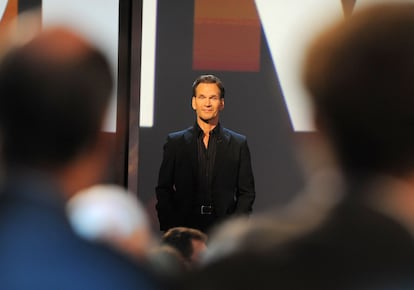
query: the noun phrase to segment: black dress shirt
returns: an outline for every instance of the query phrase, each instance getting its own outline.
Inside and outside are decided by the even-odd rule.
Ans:
[[[198,165],[197,187],[196,200],[196,206],[203,205],[212,205],[212,177],[214,165],[216,154],[216,148],[217,136],[219,132],[219,123],[210,133],[207,149],[203,141],[204,133],[200,127],[196,123],[197,141]]]

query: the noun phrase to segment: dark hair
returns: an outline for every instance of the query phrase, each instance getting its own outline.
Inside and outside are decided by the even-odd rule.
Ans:
[[[338,155],[340,163],[348,174],[385,174],[401,175],[414,168],[414,136],[412,132],[414,125],[414,4],[399,4],[376,5],[356,13],[323,33],[311,46],[306,59],[304,74],[304,79],[313,99],[319,126],[329,137]]]
[[[169,245],[175,248],[182,254],[185,259],[190,260],[191,256],[192,256],[193,252],[192,240],[197,240],[205,242],[207,241],[207,235],[200,231],[196,229],[184,227],[175,227],[170,229],[163,235],[161,239],[161,243],[164,244]]]
[[[54,28],[43,32],[25,45],[11,50],[0,63],[0,131],[2,135],[4,159],[7,165],[19,165],[49,167],[54,168],[64,164],[95,139],[101,128],[103,117],[107,107],[112,89],[113,81],[109,65],[103,54],[77,35],[63,28]]]
[[[225,90],[223,82],[217,77],[213,75],[201,75],[193,82],[192,89],[192,96],[195,96],[196,94],[196,90],[197,86],[201,83],[210,83],[217,84],[217,85],[220,90],[220,98],[224,98],[225,94]]]
[[[173,276],[177,274],[181,274],[186,271],[190,270],[190,264],[188,260],[184,258],[182,254],[174,247],[169,245],[163,244],[165,245],[160,245],[150,250],[148,257],[149,259],[150,265],[156,272],[160,272],[160,274],[169,276]]]

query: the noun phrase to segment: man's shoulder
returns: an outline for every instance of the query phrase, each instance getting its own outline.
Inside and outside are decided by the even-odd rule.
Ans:
[[[220,130],[220,134],[229,139],[232,138],[238,141],[239,142],[244,142],[247,140],[246,136],[235,131],[221,126]],[[191,126],[187,128],[179,131],[170,132],[167,137],[171,140],[177,140],[182,138],[183,137],[191,137],[194,133],[194,128],[195,127]]]
[[[191,133],[194,129],[194,127],[192,126],[185,129],[178,131],[170,132],[168,135],[168,137],[172,139],[176,139],[180,138],[185,135]]]
[[[243,142],[247,140],[246,136],[229,129],[224,127],[221,127],[222,131],[225,136],[231,137],[241,142]]]

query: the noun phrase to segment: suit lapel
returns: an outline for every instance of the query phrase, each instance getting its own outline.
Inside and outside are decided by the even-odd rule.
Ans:
[[[190,127],[185,131],[184,136],[185,143],[186,147],[186,151],[187,151],[191,159],[191,162],[194,175],[195,173],[196,175],[198,166],[197,151],[197,138],[195,135],[195,129],[194,127]]]
[[[213,180],[219,172],[222,164],[224,160],[225,160],[227,155],[227,151],[229,150],[229,144],[231,136],[226,130],[221,127],[220,126],[219,136],[218,134],[217,140],[216,151],[216,155],[214,165],[213,176]]]

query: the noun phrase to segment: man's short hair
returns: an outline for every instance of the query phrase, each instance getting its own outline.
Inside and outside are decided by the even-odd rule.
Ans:
[[[306,57],[304,73],[305,83],[311,94],[315,107],[318,125],[330,139],[346,174],[382,174],[401,175],[414,168],[414,98],[414,4],[401,3],[375,5],[356,13],[332,27],[320,35],[311,46]]]
[[[101,128],[113,86],[113,81],[109,64],[103,54],[78,35],[64,28],[55,28],[44,31],[23,46],[12,49],[0,62],[0,129],[5,165],[15,165],[55,167],[63,164],[72,158],[91,142],[94,141]]]
[[[193,249],[192,240],[198,240],[203,242],[207,242],[207,235],[199,230],[191,228],[183,227],[174,227],[165,232],[161,239],[161,243],[164,244],[169,245],[175,248],[182,254],[185,259],[190,260],[193,253]]]
[[[225,94],[225,90],[223,82],[216,76],[214,75],[208,74],[210,75],[201,75],[193,82],[192,89],[192,96],[196,96],[196,90],[197,86],[201,83],[209,83],[216,84],[218,87],[220,91],[220,98],[224,98]]]

